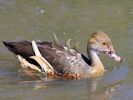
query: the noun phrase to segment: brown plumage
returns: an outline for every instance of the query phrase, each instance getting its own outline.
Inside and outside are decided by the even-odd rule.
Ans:
[[[78,79],[83,78],[87,78],[93,76],[97,76],[102,75],[104,71],[104,67],[99,58],[98,55],[99,52],[104,52],[112,58],[113,58],[117,61],[119,61],[122,59],[116,55],[115,56],[115,51],[113,47],[110,39],[105,33],[101,32],[96,32],[92,34],[88,41],[87,50],[89,58],[88,58],[82,54],[80,54],[77,50],[71,49],[65,46],[61,46],[56,43],[48,42],[43,42],[37,43],[38,48],[41,54],[51,65],[55,71],[56,74],[58,74],[57,76],[69,77]],[[19,55],[26,59],[29,62],[33,64],[38,66],[37,62],[36,62],[32,59],[30,57],[35,55],[33,50],[31,42],[27,41],[23,41],[19,42],[3,42],[4,44],[9,50],[17,55]]]

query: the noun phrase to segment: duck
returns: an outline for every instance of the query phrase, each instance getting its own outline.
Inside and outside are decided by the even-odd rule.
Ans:
[[[104,53],[117,62],[121,62],[122,60],[122,58],[120,56],[116,55],[115,50],[112,44],[112,42],[108,35],[105,33],[101,31],[97,31],[97,32],[92,33],[88,40],[87,45],[87,53],[88,57],[81,53],[76,49],[74,49],[64,45],[60,45],[59,43],[55,42],[46,42],[48,41],[39,42],[31,41],[33,42],[28,41],[24,41],[14,42],[3,41],[4,45],[8,48],[7,49],[16,55],[21,63],[22,63],[22,59],[26,62],[25,65],[28,63],[27,67],[28,65],[32,69],[38,70],[40,72],[46,72],[45,75],[48,76],[53,76],[64,77],[70,79],[83,79],[87,78],[100,76],[104,74],[105,70],[105,68],[99,57],[99,53]],[[41,64],[42,59],[45,63],[46,64]],[[36,53],[39,52],[39,54]],[[41,67],[42,65],[43,67],[43,68]]]

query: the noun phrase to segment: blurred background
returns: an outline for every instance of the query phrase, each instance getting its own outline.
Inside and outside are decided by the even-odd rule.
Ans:
[[[132,74],[133,68],[132,69],[133,63],[133,0],[0,0],[0,99],[3,100],[50,100],[54,99],[63,100],[133,100],[133,95],[132,97],[133,89],[133,72]],[[33,80],[25,76],[20,74],[20,64],[16,60],[13,54],[6,49],[2,43],[2,41],[40,40],[43,41],[53,41],[52,34],[55,33],[59,39],[59,40],[63,45],[67,40],[68,38],[72,38],[72,43],[78,41],[80,46],[79,50],[86,55],[86,49],[88,37],[94,32],[99,30],[107,33],[112,40],[114,46],[118,55],[119,55],[125,59],[121,64],[119,64],[110,59],[104,54],[100,55],[102,61],[106,67],[107,71],[104,76],[96,79],[91,79],[72,81],[62,81],[64,80],[57,81],[43,82],[39,80]]]

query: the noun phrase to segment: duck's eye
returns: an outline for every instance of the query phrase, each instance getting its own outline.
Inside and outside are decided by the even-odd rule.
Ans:
[[[107,45],[107,43],[105,42],[101,43],[104,45]]]

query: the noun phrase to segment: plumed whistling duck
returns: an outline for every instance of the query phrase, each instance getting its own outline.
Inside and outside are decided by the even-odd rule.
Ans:
[[[74,49],[72,49],[66,46],[62,46],[56,43],[48,42],[40,42],[36,43],[36,45],[41,55],[52,68],[53,73],[52,74],[55,75],[63,77],[65,77],[73,79],[79,79],[88,78],[90,77],[102,75],[104,72],[105,71],[104,66],[101,61],[98,55],[101,51],[102,52],[106,54],[110,57],[119,62],[121,61],[121,58],[115,54],[115,50],[114,49],[110,38],[103,32],[94,32],[90,37],[88,41],[87,47],[87,51],[88,57],[85,56]],[[6,47],[12,52],[17,55],[19,55],[26,60],[31,64],[37,65],[39,69],[40,68],[38,62],[39,64],[39,60],[36,60],[30,57],[35,55],[32,42],[26,41],[22,41],[20,42],[3,42]],[[51,75],[51,72],[49,71],[47,71],[47,75]],[[43,71],[42,69],[41,71]]]

